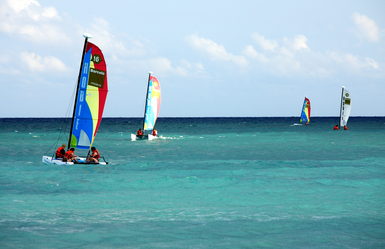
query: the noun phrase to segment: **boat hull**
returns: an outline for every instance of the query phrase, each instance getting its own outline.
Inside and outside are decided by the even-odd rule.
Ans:
[[[64,162],[60,160],[52,158],[52,157],[47,156],[43,156],[42,158],[42,162],[46,164],[66,165],[73,165],[76,163],[70,162]],[[80,161],[84,161],[76,164],[99,164],[104,165],[108,164],[106,162],[92,163],[85,163],[85,158],[80,158]]]
[[[150,134],[146,135],[139,136],[135,134],[131,134],[131,139],[132,141],[141,140],[152,140],[157,138],[157,136],[154,136]]]

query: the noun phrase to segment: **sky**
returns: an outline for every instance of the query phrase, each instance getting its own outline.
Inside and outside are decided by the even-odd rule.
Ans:
[[[83,33],[92,34],[93,38],[89,40],[102,50],[106,61],[109,90],[103,117],[143,117],[149,70],[158,78],[162,91],[162,102],[158,117],[264,117],[299,116],[305,95],[311,100],[311,116],[339,116],[341,87],[345,86],[352,98],[351,116],[385,116],[385,105],[383,99],[385,92],[385,1],[334,1],[300,1],[261,1],[237,0],[232,1],[202,0],[188,1],[154,0],[142,1],[120,0],[105,1],[97,0],[68,1],[56,0],[0,0],[0,44],[3,52],[0,57],[1,117],[65,117],[72,105],[71,101],[77,80],[84,40]]]

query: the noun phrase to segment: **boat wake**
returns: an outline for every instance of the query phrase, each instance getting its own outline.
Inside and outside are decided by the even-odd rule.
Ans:
[[[177,140],[185,138],[183,136],[175,137],[169,137],[159,136],[158,139],[169,140]]]

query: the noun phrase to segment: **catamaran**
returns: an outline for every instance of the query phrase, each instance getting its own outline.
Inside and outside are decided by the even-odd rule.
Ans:
[[[310,101],[305,95],[305,97],[301,113],[300,119],[300,123],[304,123],[309,124],[310,120],[310,113],[311,109],[310,105]]]
[[[350,115],[351,109],[351,97],[348,90],[347,91],[343,85],[342,88],[342,93],[341,98],[340,113],[339,126],[338,128],[344,127],[346,130],[348,120]]]
[[[73,148],[84,150],[88,150],[88,154],[93,143],[101,121],[108,90],[106,63],[103,55],[100,49],[96,45],[88,42],[88,39],[93,37],[88,34],[84,34],[85,39],[79,73],[76,92],[71,125],[68,143],[68,149]],[[74,164],[73,162],[64,162],[60,159],[57,159],[53,156],[43,156],[42,163],[63,165]],[[76,158],[81,163],[85,163],[85,158]],[[104,160],[104,163],[99,160],[99,164],[107,164],[103,157],[100,158]]]
[[[152,76],[152,72],[149,72],[148,84],[147,88],[144,117],[143,120],[142,131],[143,135],[131,134],[131,140],[134,141],[138,139],[146,139],[151,140],[157,137],[155,134],[155,137],[152,133],[154,130],[155,125],[159,112],[161,101],[161,90],[159,82],[156,77]],[[148,130],[148,134],[144,133]]]

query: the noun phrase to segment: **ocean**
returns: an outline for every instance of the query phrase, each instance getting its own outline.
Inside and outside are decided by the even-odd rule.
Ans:
[[[143,121],[139,118],[103,118],[94,145],[110,164],[106,165],[75,165],[69,166],[47,165],[42,163],[42,155],[50,156],[63,143],[67,143],[68,135],[61,132],[69,130],[68,120],[49,118],[0,118],[0,248],[385,248],[385,117],[351,117],[348,124],[349,130],[333,131],[338,117],[312,117],[310,125],[295,125],[299,121],[297,117],[283,118],[159,118],[156,125],[160,139],[149,141],[130,141],[130,134],[136,132]]]

